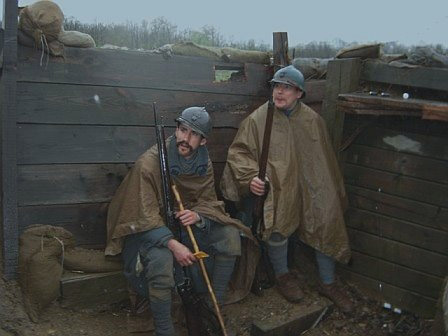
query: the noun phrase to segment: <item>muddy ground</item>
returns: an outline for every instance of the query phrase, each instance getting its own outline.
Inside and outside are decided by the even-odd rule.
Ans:
[[[62,308],[57,301],[42,312],[40,323],[31,323],[22,306],[22,295],[16,282],[12,281],[6,282],[0,278],[0,336],[25,335],[83,336],[88,335],[104,336],[133,335],[153,335],[153,332],[133,333],[128,333],[126,323],[129,312],[129,305],[126,301],[116,305],[90,308],[78,311]],[[343,283],[344,289],[355,303],[356,308],[353,314],[345,315],[331,307],[315,327],[301,334],[311,336],[333,335],[338,336],[368,336],[395,335],[418,336],[430,335],[432,320],[423,320],[405,312],[398,314],[383,308],[382,302],[378,302],[366,296],[363,291],[353,284]],[[262,296],[250,294],[239,303],[228,305],[223,308],[223,313],[227,322],[237,334],[242,336],[249,335],[253,321],[257,319],[274,323],[278,323],[292,319],[299,310],[305,307],[324,302],[317,292],[315,284],[315,278],[295,270],[297,276],[303,287],[306,297],[301,304],[291,304],[284,300],[277,292],[275,288],[265,289]],[[176,326],[181,334],[185,334],[185,330],[180,322]]]

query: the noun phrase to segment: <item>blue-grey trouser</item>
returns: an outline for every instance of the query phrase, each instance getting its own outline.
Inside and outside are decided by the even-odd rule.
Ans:
[[[141,295],[145,297],[149,297],[148,288],[168,288],[172,289],[174,287],[173,264],[173,256],[170,250],[166,246],[157,244],[151,231],[145,232],[127,236],[122,253],[124,264],[124,273],[133,288]],[[207,225],[202,230],[193,225],[191,226],[200,249],[211,256],[205,259],[208,266],[212,264],[215,257],[221,255],[235,257],[241,255],[241,243],[238,229],[229,225],[223,225],[207,219]],[[181,230],[182,234],[181,238],[183,243],[191,248],[191,243],[185,230]],[[201,282],[202,280],[195,278],[198,272],[193,270],[192,273],[193,281]],[[211,271],[214,268],[207,268]]]

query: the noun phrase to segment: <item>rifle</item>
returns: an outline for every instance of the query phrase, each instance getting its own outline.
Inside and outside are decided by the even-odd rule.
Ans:
[[[267,281],[263,281],[261,275],[260,264],[257,265],[254,280],[251,291],[258,295],[260,294],[262,289],[272,287],[276,280],[268,254],[261,237],[264,230],[263,210],[264,204],[268,191],[269,186],[266,182],[265,187],[265,194],[261,196],[255,196],[255,200],[252,212],[252,222],[251,231],[259,243],[261,251],[261,259],[264,270],[267,277]],[[271,134],[272,128],[274,109],[274,105],[271,94],[268,104],[265,127],[263,137],[262,149],[259,161],[259,167],[258,178],[265,182]]]
[[[187,275],[184,267],[174,261],[174,273],[177,292],[182,300],[188,333],[189,336],[203,336],[212,335],[214,331],[216,323],[216,317],[210,310],[200,297],[194,293],[191,280]],[[169,169],[167,152],[165,140],[164,127],[158,123],[157,119],[156,104],[153,102],[153,109],[160,169],[162,181],[163,201],[164,212],[166,225],[173,231],[181,243],[180,225],[177,222],[174,216],[174,210],[172,192],[172,183]],[[225,330],[223,328],[224,336],[226,336]]]

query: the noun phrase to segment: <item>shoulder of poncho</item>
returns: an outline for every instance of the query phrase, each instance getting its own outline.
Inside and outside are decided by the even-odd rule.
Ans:
[[[259,120],[265,120],[265,117],[267,112],[267,108],[268,102],[266,102],[260,106],[251,113],[244,121],[249,122],[249,121],[253,121],[257,122]]]
[[[310,107],[304,103],[302,102],[299,104],[301,105],[300,108],[302,112],[303,113],[307,115],[307,117],[317,119],[321,119],[321,116],[315,111]]]
[[[146,151],[141,155],[139,157],[135,163],[135,167],[146,168],[156,165],[158,166],[158,152],[157,145],[154,145]]]

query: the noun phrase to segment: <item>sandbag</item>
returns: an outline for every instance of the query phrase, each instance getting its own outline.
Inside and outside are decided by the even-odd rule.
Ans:
[[[295,58],[292,62],[295,68],[299,69],[302,73],[305,79],[321,79],[325,77],[327,71],[328,63],[331,59],[327,58],[328,59],[310,58]]]
[[[205,57],[216,60],[221,60],[221,56],[222,56],[221,52],[219,48],[202,46],[191,42],[182,42],[180,43],[172,44],[171,47],[172,53],[176,55],[187,56]]]
[[[95,42],[91,35],[77,31],[67,31],[63,30],[59,33],[58,37],[58,41],[62,43],[63,45],[71,47],[90,48],[92,48],[96,46]]]
[[[48,225],[32,225],[26,229],[19,239],[19,280],[24,298],[25,308],[31,320],[37,322],[39,317],[39,313],[60,295],[59,290],[59,284],[63,269],[63,253],[66,248],[74,247],[75,243],[73,235],[68,231],[62,228]]]
[[[98,272],[105,272],[120,271],[123,267],[122,263],[121,258],[106,257],[104,254],[104,251],[95,250],[76,247],[77,248],[70,249],[66,251],[64,261],[64,268],[68,270],[80,271],[93,273]]]
[[[22,287],[24,298],[25,309],[33,322],[38,322],[40,313],[44,309],[60,296],[60,281],[63,271],[61,260],[60,251],[43,250],[36,253],[29,259],[26,269],[26,273],[21,276],[26,283],[26,287]]]
[[[256,51],[250,50],[242,50],[234,48],[225,47],[221,49],[222,57],[221,55],[222,60],[229,62],[255,63],[260,64],[270,64],[270,59],[271,55],[267,52]]]
[[[381,44],[375,43],[377,44],[367,44],[355,45],[347,47],[342,49],[336,54],[335,58],[352,58],[371,59],[375,59],[380,57],[381,49]]]
[[[63,12],[57,4],[51,1],[39,1],[22,9],[20,13],[18,28],[23,31],[28,35],[34,38],[36,45],[39,45],[43,34],[48,42],[56,40],[62,28],[64,17]]]
[[[448,56],[442,54],[438,52],[434,49],[429,47],[417,47],[409,54],[407,59],[402,61],[404,63],[421,66],[428,67],[444,68],[448,68]]]

